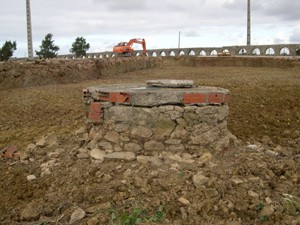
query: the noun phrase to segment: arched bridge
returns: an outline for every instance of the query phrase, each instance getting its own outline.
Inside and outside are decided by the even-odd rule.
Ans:
[[[198,56],[215,56],[219,53],[228,52],[233,56],[238,55],[244,55],[277,56],[296,56],[296,51],[300,48],[300,44],[279,44],[277,45],[262,45],[240,46],[234,46],[212,47],[205,47],[183,48],[157,49],[153,49],[147,50],[147,55],[155,57],[158,56],[179,56],[183,55]],[[98,52],[96,53],[87,53],[86,58],[107,58],[114,57],[116,53],[110,52]],[[62,58],[69,59],[75,58],[74,54],[69,54],[67,55],[59,55],[58,58]],[[137,56],[142,54],[142,51],[138,50],[139,51],[135,51],[135,55]]]

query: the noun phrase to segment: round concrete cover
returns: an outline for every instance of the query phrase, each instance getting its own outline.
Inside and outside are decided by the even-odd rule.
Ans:
[[[164,79],[160,80],[150,80],[146,81],[147,86],[153,87],[157,87],[174,88],[189,88],[193,87],[194,83],[194,81],[192,80],[175,80],[167,79]]]

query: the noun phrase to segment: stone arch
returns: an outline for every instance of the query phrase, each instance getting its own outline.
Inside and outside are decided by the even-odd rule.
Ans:
[[[196,55],[194,50],[190,50],[188,54],[190,56],[195,56]]]
[[[286,55],[290,55],[290,49],[286,47],[283,47],[280,51],[280,55],[285,56]]]
[[[152,57],[157,57],[157,53],[155,52],[153,52],[152,55]]]
[[[217,50],[215,49],[211,51],[210,55],[212,56],[216,56],[217,54]]]
[[[264,55],[275,55],[275,50],[271,47],[270,47],[266,49],[264,53],[266,54]]]
[[[180,52],[179,50],[179,56],[181,56],[185,55],[185,53],[182,49]]]
[[[231,52],[227,49],[225,49],[221,52],[226,53],[228,53]]]
[[[259,49],[260,48],[254,48],[251,52],[252,55],[261,55],[261,53]]]
[[[239,55],[247,55],[247,50],[244,48],[243,48],[239,50]]]
[[[160,56],[165,57],[166,55],[167,54],[163,51],[161,51],[160,54]]]
[[[176,53],[173,51],[171,51],[169,55],[170,56],[176,56]]]
[[[300,46],[295,49],[295,54],[296,56],[300,56]]]
[[[199,54],[201,56],[206,56],[206,52],[203,50],[201,50]]]
[[[110,56],[113,58],[117,57],[116,56],[114,53]]]

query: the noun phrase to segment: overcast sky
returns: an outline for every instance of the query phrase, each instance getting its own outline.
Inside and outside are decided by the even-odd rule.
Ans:
[[[91,47],[88,52],[111,51],[113,46],[119,41],[127,41],[132,38],[146,38],[147,49],[164,48],[176,48],[178,44],[178,34],[181,30],[181,47],[214,47],[246,44],[247,20],[247,0],[83,0],[31,0],[31,12],[33,32],[33,48],[38,51],[42,41],[47,33],[52,33],[55,44],[60,47],[59,54],[68,54],[70,48],[76,37],[84,37]],[[251,0],[252,8],[252,44],[295,43],[300,43],[300,0]],[[13,56],[21,57],[27,56],[26,21],[26,0],[0,0],[0,48],[6,40],[16,41],[18,49]]]

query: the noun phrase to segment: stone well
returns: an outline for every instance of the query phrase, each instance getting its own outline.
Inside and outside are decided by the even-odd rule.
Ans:
[[[86,113],[88,124],[92,124],[90,132],[90,142],[91,148],[98,148],[110,152],[133,152],[136,154],[149,155],[153,155],[163,151],[180,152],[184,152],[192,154],[204,149],[212,151],[218,151],[224,149],[229,143],[227,124],[229,91],[225,89],[214,87],[207,87],[203,86],[195,87],[193,81],[181,80],[155,80],[149,81],[145,84],[126,84],[90,87],[84,90],[84,99],[86,106]]]

